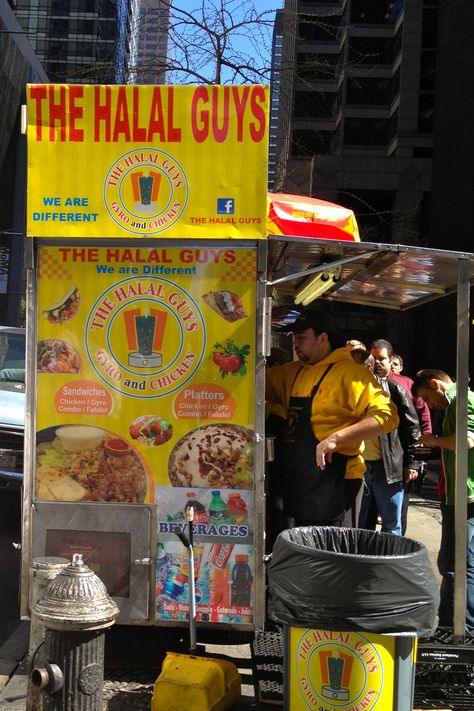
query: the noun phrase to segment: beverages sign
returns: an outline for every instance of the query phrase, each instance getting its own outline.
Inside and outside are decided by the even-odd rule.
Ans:
[[[259,238],[265,235],[267,147],[268,141],[268,87],[260,85],[234,86],[107,86],[51,85],[28,85],[27,102],[28,128],[28,189],[27,234],[32,237],[99,237]]]

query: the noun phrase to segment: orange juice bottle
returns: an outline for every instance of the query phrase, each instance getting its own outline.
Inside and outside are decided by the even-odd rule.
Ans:
[[[230,602],[229,567],[220,568],[211,565],[209,585],[210,587],[210,607],[228,607]]]

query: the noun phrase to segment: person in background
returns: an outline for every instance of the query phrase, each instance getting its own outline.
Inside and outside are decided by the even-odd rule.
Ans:
[[[368,516],[375,502],[382,521],[382,531],[402,536],[402,525],[401,518],[404,493],[403,482],[417,477],[417,467],[413,453],[413,446],[419,437],[420,432],[417,414],[411,400],[403,387],[387,378],[390,367],[390,358],[386,341],[380,339],[373,342],[370,348],[370,353],[374,359],[374,373],[395,404],[399,415],[399,424],[396,431],[365,440],[364,460],[367,468],[364,478],[364,493],[359,520],[359,526],[364,529],[368,524]]]
[[[266,400],[274,412],[284,412],[285,428],[282,440],[282,454],[284,474],[284,506],[286,514],[296,526],[315,525],[343,525],[346,515],[346,479],[359,479],[359,488],[365,467],[361,454],[363,440],[392,431],[399,423],[396,407],[369,371],[355,364],[346,348],[336,348],[337,332],[334,322],[327,314],[309,310],[302,313],[287,330],[291,332],[296,361],[269,369],[266,373]]]
[[[283,364],[291,360],[291,354],[286,350],[280,347],[271,347],[270,355],[266,359],[266,367],[268,368]]]
[[[393,349],[391,343],[383,339],[379,339],[379,343],[386,348],[387,352],[390,357],[390,368],[387,375],[388,379],[393,381],[402,386],[413,401],[418,417],[420,429],[422,435],[432,433],[432,426],[430,410],[422,398],[414,397],[412,393],[413,381],[410,377],[396,373],[393,367],[394,363],[394,359],[398,359],[403,368],[403,360],[400,356],[393,354]],[[420,460],[418,463],[418,477],[414,480],[406,481],[404,488],[404,496],[402,508],[402,535],[405,535],[407,526],[407,517],[410,498],[410,494],[415,486],[420,489],[423,481],[427,466],[426,462]]]
[[[457,386],[446,372],[436,369],[423,369],[416,374],[413,386],[413,394],[422,398],[430,408],[445,411],[440,435],[427,434],[422,436],[420,442],[428,447],[441,447],[441,459],[443,476],[440,481],[439,492],[441,496],[442,531],[440,548],[437,563],[441,578],[439,620],[441,626],[453,626],[455,535],[454,506],[455,488],[456,407]],[[467,478],[467,517],[466,628],[472,635],[474,631],[474,393],[468,389],[467,396],[467,447],[468,451]]]
[[[265,550],[267,554],[271,553],[274,544],[280,532],[287,528],[286,516],[283,507],[283,482],[282,459],[280,455],[281,442],[284,426],[284,412],[277,407],[273,408],[266,402],[266,437],[271,439],[273,446],[273,461],[266,461],[266,483],[265,490],[266,516],[265,539]],[[270,355],[266,359],[266,368],[272,368],[291,361],[291,354],[286,350],[279,347],[272,347]]]
[[[359,364],[369,369],[370,372],[373,373],[374,365],[374,359],[366,349],[357,347],[350,350],[350,354],[354,361]]]
[[[350,351],[351,356],[355,362],[365,367],[373,374],[374,370],[375,361],[372,355],[366,350],[362,348],[355,348]],[[365,524],[365,528],[369,530],[376,530],[376,526],[379,518],[377,507],[374,497],[372,497],[369,508],[366,513]],[[351,525],[356,528],[359,524],[360,509],[364,492],[362,486],[357,496],[355,510],[355,522]]]
[[[413,402],[419,419],[420,429],[422,434],[431,434],[432,430],[430,410],[422,398],[414,397],[412,392],[413,380],[408,376],[395,373],[392,367],[393,359],[393,349],[391,343],[384,339],[379,339],[371,345],[379,344],[378,348],[385,349],[389,359],[388,365],[386,360],[383,361],[383,369],[384,375],[381,377],[386,377],[390,380],[396,382],[403,387]]]
[[[366,350],[366,348],[365,344],[358,340],[354,339],[346,341],[344,348],[350,352],[354,349],[361,349]]]
[[[397,375],[400,375],[403,369],[403,358],[399,355],[394,353],[391,357],[391,364],[390,362],[392,372]]]

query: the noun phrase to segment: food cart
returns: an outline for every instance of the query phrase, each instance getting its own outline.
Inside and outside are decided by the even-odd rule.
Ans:
[[[264,514],[264,366],[271,345],[272,305],[314,299],[314,284],[324,274],[324,289],[317,283],[318,298],[404,310],[459,290],[458,384],[467,386],[469,287],[474,275],[474,255],[360,242],[352,216],[337,214],[342,233],[315,231],[302,237],[287,234],[292,217],[314,226],[318,222],[310,204],[285,209],[278,227],[278,197],[266,196],[267,87],[115,87],[75,85],[29,85],[28,90],[28,277],[26,461],[22,577],[22,615],[27,615],[31,563],[36,557],[82,554],[86,563],[101,577],[120,609],[120,623],[147,625],[185,625],[188,611],[187,553],[176,534],[186,527],[185,507],[193,505],[196,573],[196,616],[198,624],[245,630],[262,629],[265,619]],[[464,455],[460,447],[458,496],[465,492]],[[466,401],[460,396],[458,436],[462,442]],[[459,635],[462,614],[458,612],[456,630]]]
[[[26,430],[25,518],[23,539],[22,612],[27,615],[29,570],[33,559],[44,556],[70,557],[77,551],[99,576],[120,608],[120,623],[185,625],[188,609],[188,553],[176,534],[186,527],[186,509],[193,505],[197,622],[250,629],[263,623],[263,569],[263,355],[264,251],[268,125],[268,88],[260,85],[229,87],[29,85],[27,109],[28,173],[28,408]]]

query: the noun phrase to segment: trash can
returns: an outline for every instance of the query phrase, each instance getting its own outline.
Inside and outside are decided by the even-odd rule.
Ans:
[[[413,702],[416,637],[432,635],[436,627],[439,598],[438,585],[425,547],[414,540],[366,530],[330,527],[302,527],[283,531],[277,538],[267,570],[269,593],[268,614],[271,620],[283,625],[284,643],[284,708],[293,711],[411,711]]]

